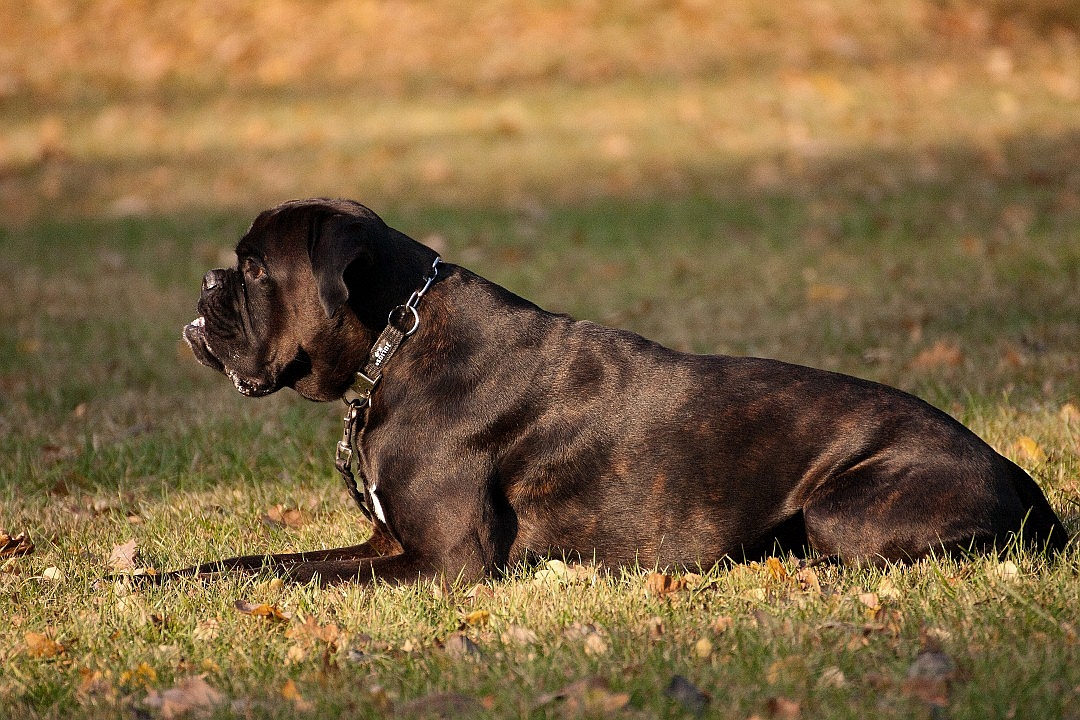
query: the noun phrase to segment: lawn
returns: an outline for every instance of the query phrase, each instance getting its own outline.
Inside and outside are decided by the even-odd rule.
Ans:
[[[1069,2],[791,3],[561,3],[140,3],[124,1],[0,8],[0,472],[0,528],[8,537],[0,567],[0,717],[325,717],[684,717],[1080,718],[1080,551],[1073,547],[1053,563],[1033,555],[929,561],[884,570],[826,567],[803,571],[789,558],[681,574],[634,567],[608,575],[589,567],[547,563],[473,586],[292,587],[262,576],[145,586],[107,577],[115,570],[168,569],[240,552],[289,551],[355,543],[368,532],[332,470],[343,405],[308,403],[287,392],[257,401],[239,397],[226,379],[198,365],[179,339],[206,270],[229,262],[230,249],[259,209],[292,196],[345,195],[369,204],[392,225],[546,308],[632,329],[681,350],[769,356],[896,384],[952,413],[1035,477],[1072,533],[1080,532],[1080,20]]]

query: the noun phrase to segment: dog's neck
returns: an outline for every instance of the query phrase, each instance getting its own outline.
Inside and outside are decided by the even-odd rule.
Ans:
[[[382,374],[382,370],[406,338],[419,328],[420,320],[417,306],[437,277],[441,259],[437,254],[427,273],[423,276],[422,283],[405,302],[391,310],[385,328],[381,331],[370,352],[367,364],[356,372],[354,381],[349,390],[354,397],[342,397],[349,409],[345,413],[342,439],[337,445],[335,466],[341,475],[347,489],[360,509],[372,522],[376,518],[385,524],[386,519],[375,493],[375,485],[369,485],[358,467],[355,474],[353,468],[355,455],[358,449],[359,436],[365,422],[366,411],[370,407],[372,395]],[[355,475],[360,474],[361,482],[358,486]]]
[[[420,324],[420,318],[417,308],[421,300],[437,277],[441,258],[436,255],[429,270],[422,278],[422,283],[403,304],[397,306],[389,313],[386,325],[375,341],[369,353],[367,364],[356,372],[355,378],[350,390],[357,396],[355,400],[347,400],[351,405],[358,401],[363,406],[370,404],[372,394],[384,367],[406,338],[416,332]]]

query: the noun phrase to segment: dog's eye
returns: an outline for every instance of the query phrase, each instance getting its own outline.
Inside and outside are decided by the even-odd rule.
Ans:
[[[242,264],[243,273],[247,279],[254,281],[263,280],[266,276],[266,272],[264,266],[256,260],[251,258],[245,258]]]

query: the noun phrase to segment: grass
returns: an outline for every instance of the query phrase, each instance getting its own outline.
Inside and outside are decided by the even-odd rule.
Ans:
[[[1080,144],[1078,19],[1070,4],[1057,2],[762,4],[745,0],[714,9],[709,4],[382,4],[354,14],[350,4],[229,3],[40,5],[3,13],[0,131],[0,529],[33,537],[34,553],[0,561],[0,717],[200,716],[193,676],[202,677],[219,716],[290,717],[298,714],[685,717],[694,707],[664,693],[676,674],[710,695],[706,717],[1067,718],[1080,716],[1080,559],[1075,548],[1053,564],[1032,556],[930,561],[891,570],[821,567],[811,579],[787,561],[712,569],[663,597],[651,591],[650,567],[605,576],[528,567],[476,587],[283,588],[265,576],[144,588],[106,580],[113,547],[136,540],[140,566],[170,568],[245,551],[287,551],[356,542],[366,531],[331,469],[341,406],[309,404],[287,394],[250,402],[192,359],[178,341],[206,269],[217,266],[258,209],[290,196],[347,195],[368,203],[396,227],[545,307],[628,328],[687,351],[765,355],[870,377],[907,389],[951,412],[1034,475],[1073,533],[1080,531],[1080,299]],[[268,621],[236,610],[236,600],[270,604],[294,618]],[[116,13],[141,32],[119,38]],[[463,651],[458,632],[473,640],[480,654]]]

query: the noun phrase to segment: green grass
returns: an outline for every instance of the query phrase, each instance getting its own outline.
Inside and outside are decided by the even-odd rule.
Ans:
[[[818,567],[819,591],[798,583],[791,562],[707,569],[692,586],[661,598],[645,591],[650,568],[632,568],[592,580],[542,580],[546,568],[515,568],[509,577],[472,587],[283,587],[262,576],[134,588],[107,580],[113,547],[135,539],[143,566],[165,569],[242,552],[289,551],[355,543],[367,532],[331,467],[342,407],[308,403],[286,393],[255,402],[238,396],[224,378],[196,364],[179,340],[206,270],[221,265],[258,209],[292,196],[352,196],[444,255],[549,308],[635,330],[678,349],[768,356],[870,377],[912,391],[950,412],[1034,475],[1073,534],[1080,530],[1080,84],[1077,13],[1067,1],[767,3],[378,3],[213,2],[58,4],[0,7],[6,37],[0,92],[0,529],[33,537],[34,554],[0,563],[0,718],[165,717],[161,694],[195,674],[220,695],[218,717],[433,716],[452,704],[481,716],[680,718],[693,713],[663,692],[676,674],[710,695],[708,718],[829,717],[1080,718],[1080,555],[930,561],[888,570]],[[234,608],[241,599],[293,613],[291,622],[261,621]],[[918,678],[920,652],[939,647],[953,669]],[[460,658],[452,651],[458,631],[475,641],[479,656]],[[275,507],[301,511],[297,527],[265,520]],[[314,638],[299,616],[338,631]]]
[[[4,235],[3,288],[30,298],[21,308],[5,302],[3,344],[15,352],[4,361],[0,509],[6,530],[28,530],[38,547],[0,576],[0,655],[5,717],[58,717],[74,709],[100,717],[146,710],[146,698],[198,673],[225,698],[218,711],[269,717],[291,717],[297,706],[280,695],[290,679],[311,712],[378,716],[391,705],[405,714],[431,712],[438,692],[471,698],[481,715],[549,717],[629,695],[619,713],[631,717],[680,717],[687,711],[662,691],[677,673],[711,696],[710,717],[766,716],[779,697],[799,704],[803,717],[927,717],[931,710],[907,675],[930,631],[957,668],[947,682],[949,717],[1069,717],[1079,700],[1077,552],[1048,565],[1037,557],[1015,557],[1020,575],[1002,578],[996,560],[933,561],[887,571],[823,568],[823,593],[809,592],[759,566],[709,570],[702,585],[661,599],[645,593],[645,568],[587,582],[534,582],[535,569],[522,569],[469,595],[470,587],[280,588],[263,576],[135,589],[105,579],[111,548],[135,538],[145,566],[168,568],[243,551],[285,551],[354,542],[366,533],[333,474],[331,456],[341,409],[284,395],[248,401],[178,348],[178,328],[188,319],[202,270],[246,227],[246,216],[39,225]],[[548,307],[634,328],[674,346],[699,351],[751,352],[849,371],[899,384],[950,410],[1035,474],[1075,533],[1079,491],[1077,425],[1061,419],[1060,406],[1080,396],[1073,360],[1077,249],[1057,218],[1036,216],[1030,241],[977,253],[960,241],[974,220],[936,224],[930,239],[905,229],[913,207],[929,205],[919,190],[879,204],[846,197],[833,223],[835,237],[808,243],[820,219],[792,196],[601,203],[553,207],[541,214],[463,208],[390,210],[390,222],[418,236],[439,232],[445,258],[467,264]],[[273,623],[240,614],[231,606],[237,599],[265,602],[340,628],[334,644],[288,636],[299,621]],[[963,349],[961,362],[920,366],[913,359],[943,338]],[[602,693],[545,702],[545,696],[594,675],[607,683]],[[461,627],[481,648],[477,658],[456,658],[440,646]],[[301,509],[305,522],[297,528],[271,526],[261,518],[276,505]],[[34,657],[26,633],[45,633],[65,648],[57,658]],[[606,651],[591,655],[574,627],[597,625]],[[885,577],[896,589],[871,610],[858,595],[879,590]],[[1042,462],[1017,454],[1020,437],[1033,437],[1046,457]],[[535,632],[535,643],[503,639],[512,626]],[[464,617],[477,608],[491,613],[487,626],[469,626]],[[1004,360],[1010,347],[1026,357],[1018,366]],[[41,578],[49,567],[60,568],[61,581]],[[1002,188],[1002,203],[1025,193]],[[727,615],[730,628],[709,629]],[[649,634],[656,616],[665,631]],[[713,650],[698,655],[703,637]]]

